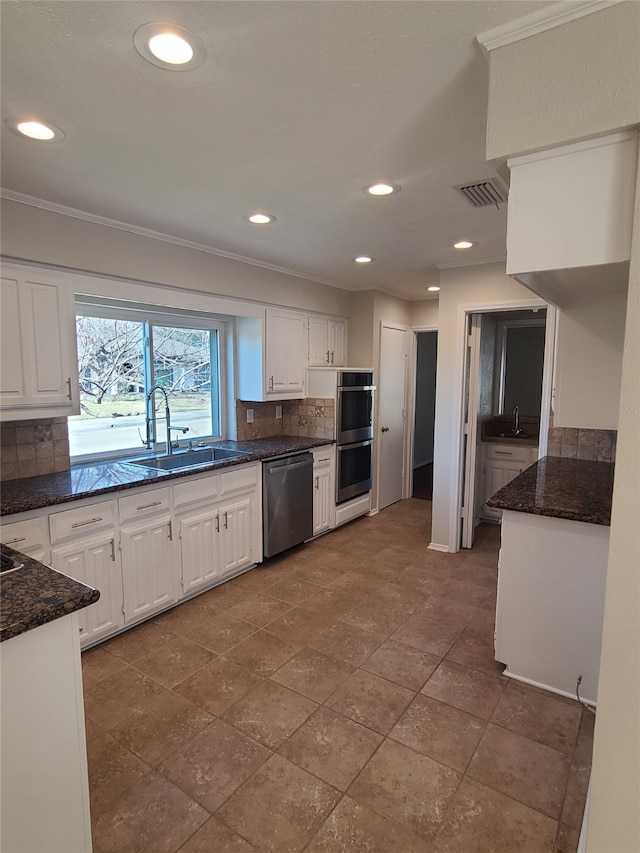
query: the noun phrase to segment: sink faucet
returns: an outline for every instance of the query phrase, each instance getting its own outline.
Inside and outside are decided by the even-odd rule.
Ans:
[[[519,427],[519,408],[516,404],[512,410],[512,414],[514,418],[514,425],[511,431],[513,435],[519,435],[521,431]]]
[[[166,443],[167,455],[172,455],[172,446],[170,434],[171,429],[170,416],[170,411],[167,392],[165,388],[159,384],[155,384],[150,389],[146,396],[147,408],[152,396],[155,391],[161,391],[164,396],[165,404],[165,415],[167,439]],[[147,413],[146,423],[147,435],[146,448],[151,448],[151,422],[155,420],[155,411],[151,418]]]

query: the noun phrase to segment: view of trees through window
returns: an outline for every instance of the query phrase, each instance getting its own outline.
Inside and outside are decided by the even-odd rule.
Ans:
[[[155,409],[155,435],[151,435],[153,448],[157,449],[166,442],[165,406],[164,395],[156,390],[150,403],[146,399],[149,389],[156,384],[166,389],[170,405],[172,426],[183,427],[189,431],[182,434],[174,431],[172,439],[208,437],[220,434],[219,417],[218,332],[214,329],[162,324],[145,320],[78,315],[76,320],[81,414],[68,420],[71,456],[78,456],[130,450],[145,450],[147,407]]]

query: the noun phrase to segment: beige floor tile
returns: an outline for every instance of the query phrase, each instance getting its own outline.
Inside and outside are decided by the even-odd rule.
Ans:
[[[218,716],[259,684],[261,680],[259,676],[234,662],[221,657],[192,675],[176,686],[175,691],[189,701],[203,708],[211,714]]]
[[[447,654],[475,613],[475,609],[439,596],[433,595],[393,633],[393,639],[434,655],[442,656]]]
[[[157,764],[210,724],[213,718],[210,714],[173,692],[168,692],[155,699],[143,708],[138,709],[110,730],[115,739],[149,765]]]
[[[433,849],[439,853],[504,853],[552,853],[557,826],[555,821],[526,806],[471,779],[464,779],[453,799],[445,816]]]
[[[420,690],[427,680],[439,665],[441,658],[389,639],[380,645],[378,649],[362,664],[361,668],[367,671],[414,691]]]
[[[277,749],[319,707],[316,703],[272,681],[264,681],[225,712],[221,717],[240,731],[272,749]]]
[[[488,566],[471,560],[467,560],[456,568],[450,578],[453,579],[484,587],[487,591],[494,590],[497,585],[497,565]]]
[[[255,847],[239,836],[215,817],[210,817],[208,821],[194,834],[184,846],[180,848],[180,853],[259,853]]]
[[[215,654],[209,650],[181,636],[177,636],[170,643],[164,644],[158,650],[151,652],[133,663],[134,668],[158,681],[166,687],[172,687],[209,663],[215,658]]]
[[[227,611],[228,615],[242,620],[257,627],[264,627],[279,617],[283,615],[291,609],[291,605],[279,601],[264,594],[255,594],[241,601],[232,607]]]
[[[353,720],[369,727],[382,734],[388,733],[415,696],[414,692],[363,670],[356,670],[336,691],[325,704],[330,708]]]
[[[339,800],[339,793],[333,788],[290,762],[280,755],[274,755],[235,793],[219,811],[217,816],[239,834],[265,853],[296,853],[303,850]]]
[[[102,733],[87,744],[91,817],[94,821],[104,810],[110,806],[126,791],[132,787],[151,771],[150,767],[121,745],[109,733]]]
[[[209,727],[196,736],[162,763],[159,768],[159,772],[209,811],[214,811],[270,757],[270,751],[221,720],[214,720]]]
[[[264,571],[259,565],[256,569],[245,572],[227,583],[231,585],[242,592],[245,597],[251,595],[261,592],[272,586],[278,580],[272,573]]]
[[[577,853],[580,834],[579,830],[561,823],[559,827],[553,851],[553,853]]]
[[[305,648],[287,662],[271,676],[272,680],[287,687],[316,702],[323,703],[354,670],[352,666],[322,653],[312,648]]]
[[[132,662],[170,642],[175,639],[176,634],[151,620],[129,630],[105,642],[101,647],[105,651],[127,662]]]
[[[333,562],[329,559],[320,561],[313,561],[303,562],[296,570],[293,575],[295,579],[322,587],[328,586],[341,577],[347,568],[342,569],[336,566],[339,561],[336,554],[336,558]]]
[[[565,753],[571,756],[575,746],[582,714],[582,710],[576,701],[572,704],[524,684],[510,680],[493,714],[492,721],[496,724]]]
[[[474,607],[482,607],[492,590],[487,587],[453,576],[444,580],[439,592],[440,595],[458,602],[468,604]]]
[[[348,787],[383,740],[382,736],[359,724],[321,706],[280,748],[279,752],[294,763],[342,791]]]
[[[444,659],[420,691],[426,695],[487,720],[490,719],[505,689],[507,679],[496,675],[490,675],[455,663]]]
[[[160,615],[154,620],[155,624],[162,628],[183,636],[203,624],[211,620],[219,611],[211,605],[208,604],[203,600],[204,596],[199,596],[171,609]]]
[[[419,694],[406,710],[391,731],[389,737],[460,772],[464,772],[477,746],[486,726],[485,721],[438,701]]]
[[[362,596],[358,591],[335,589],[332,587],[319,588],[317,592],[300,603],[299,607],[325,616],[331,619],[337,620],[342,616],[347,613],[350,609]]]
[[[556,820],[560,817],[569,769],[569,758],[556,750],[496,726],[490,723],[469,765],[468,773],[474,779],[531,807]]]
[[[223,612],[236,604],[245,598],[247,594],[239,587],[227,582],[219,585],[214,588],[199,595],[197,600],[202,601],[217,612]]]
[[[388,590],[392,585],[387,583],[379,592],[381,594],[372,594],[360,601],[353,604],[349,611],[342,617],[341,621],[352,626],[386,637],[390,636],[420,604],[420,600],[410,594],[406,598],[413,597],[413,602],[401,601],[399,595],[395,600],[390,596],[384,598],[382,594],[384,590]],[[393,585],[397,590],[405,590],[405,588]]]
[[[296,605],[307,599],[319,591],[320,587],[314,584],[293,578],[285,578],[267,589],[264,594],[268,596],[292,605]]]
[[[304,853],[425,853],[425,842],[421,837],[413,834],[400,824],[383,817],[345,796],[327,819],[306,849]]]
[[[309,641],[309,645],[352,666],[359,666],[384,642],[384,637],[342,622],[336,622],[324,630],[315,637]]]
[[[296,607],[269,625],[269,630],[273,633],[288,641],[303,644],[307,644],[326,628],[333,624],[333,620],[322,614],[314,613],[300,607]]]
[[[564,801],[561,814],[561,821],[575,829],[580,829],[584,812],[589,781],[590,769],[587,767],[572,764],[569,771]]]
[[[459,784],[459,775],[447,767],[392,740],[386,740],[368,763],[347,792],[350,797],[381,815],[399,823],[428,842],[433,839],[443,815]]]
[[[302,645],[282,638],[266,629],[257,632],[228,651],[224,656],[228,659],[234,661],[243,667],[265,677],[269,676],[283,665],[288,660],[303,649]]]
[[[138,782],[101,814],[93,824],[94,853],[174,853],[209,816],[207,812],[171,783],[155,774],[150,774]]]
[[[252,634],[257,630],[256,626],[229,615],[229,611],[225,611],[187,634],[187,638],[198,644],[203,646],[220,655],[227,651]]]
[[[128,665],[122,659],[110,654],[101,647],[96,647],[83,653],[81,657],[83,685],[85,689],[92,686],[105,678],[110,676],[123,669]]]
[[[160,695],[166,692],[166,688],[154,680],[128,667],[86,689],[84,693],[84,701],[85,713],[88,718],[99,725],[103,730],[107,730],[123,720],[132,713],[145,707]]]
[[[471,624],[459,636],[446,656],[447,660],[493,675],[501,675],[504,669],[503,665],[495,660],[493,634],[490,635],[485,626],[477,624]],[[494,617],[494,615],[487,611],[488,616]]]

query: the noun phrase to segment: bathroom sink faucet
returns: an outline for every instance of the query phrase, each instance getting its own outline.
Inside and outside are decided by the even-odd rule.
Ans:
[[[518,436],[521,431],[519,427],[519,408],[516,404],[512,410],[512,414],[514,418],[514,425],[512,429],[512,434]]]

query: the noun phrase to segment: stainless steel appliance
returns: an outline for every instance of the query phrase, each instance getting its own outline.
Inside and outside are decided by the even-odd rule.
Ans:
[[[373,438],[374,396],[373,371],[337,371],[336,436],[337,444],[342,445],[365,440]]]
[[[372,455],[373,439],[343,445],[337,444],[336,475],[336,504],[341,503],[370,491],[372,484]]]
[[[265,559],[312,538],[313,533],[313,455],[309,453],[301,453],[263,462],[263,551]]]

